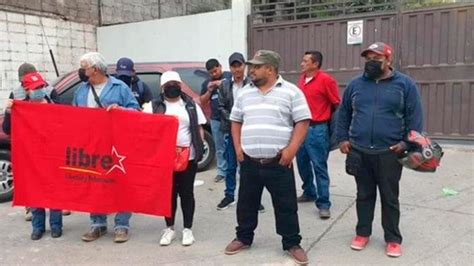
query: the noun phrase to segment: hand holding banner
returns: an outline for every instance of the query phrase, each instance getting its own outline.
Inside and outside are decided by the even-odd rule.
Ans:
[[[102,109],[82,108],[59,105],[39,104],[16,101],[12,110],[12,158],[15,190],[13,205],[80,211],[95,213],[130,212],[167,216],[171,215],[171,201],[172,179],[174,165],[178,120],[172,116],[144,114],[137,112],[115,109],[108,112]]]

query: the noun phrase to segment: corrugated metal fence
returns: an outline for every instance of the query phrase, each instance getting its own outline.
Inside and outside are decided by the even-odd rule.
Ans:
[[[271,22],[257,23],[255,17],[250,18],[249,39],[249,57],[260,49],[270,49],[279,52],[282,57],[281,71],[288,80],[295,81],[299,75],[299,65],[304,52],[308,50],[320,50],[324,56],[323,68],[337,79],[342,91],[349,80],[363,71],[363,61],[359,54],[365,47],[376,41],[382,41],[391,44],[395,50],[395,67],[413,78],[418,83],[422,97],[425,115],[425,129],[431,135],[443,138],[474,139],[474,4],[465,4],[452,6],[406,11],[388,10],[382,13],[368,13],[322,19],[306,19],[286,21],[272,20]],[[363,34],[364,38],[362,45],[347,45],[347,23],[351,20],[364,20]]]

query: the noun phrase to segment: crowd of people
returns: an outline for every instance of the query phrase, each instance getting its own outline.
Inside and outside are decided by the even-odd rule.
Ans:
[[[215,182],[225,182],[224,197],[217,205],[217,210],[224,210],[236,204],[237,227],[235,236],[225,249],[225,254],[232,255],[251,247],[260,212],[266,211],[261,202],[264,187],[270,194],[274,211],[276,231],[282,238],[282,247],[299,265],[308,263],[306,253],[300,245],[301,239],[298,215],[298,205],[313,201],[321,219],[331,218],[330,177],[328,170],[328,158],[334,138],[342,154],[346,154],[346,173],[355,176],[356,189],[357,226],[350,247],[355,250],[361,250],[368,244],[372,229],[377,190],[379,190],[382,206],[382,223],[386,245],[386,255],[393,257],[401,256],[402,237],[399,228],[400,212],[398,195],[402,166],[398,161],[399,156],[407,149],[406,134],[411,130],[422,132],[423,117],[419,93],[413,80],[393,68],[393,50],[388,44],[376,42],[363,51],[361,57],[365,60],[364,71],[349,82],[341,99],[338,85],[334,77],[322,70],[323,54],[318,51],[307,51],[302,55],[301,74],[296,85],[285,80],[280,73],[281,57],[274,51],[260,50],[248,61],[239,51],[231,54],[228,60],[231,72],[225,72],[217,59],[209,59],[205,64],[209,77],[202,85],[200,103],[211,105],[210,126],[216,150],[217,165]],[[117,63],[116,76],[108,75],[106,60],[98,53],[92,52],[81,56],[78,75],[82,83],[75,93],[72,105],[91,108],[120,109],[150,113],[173,115],[180,119],[176,147],[178,153],[189,151],[185,168],[174,172],[171,205],[173,214],[165,219],[166,227],[159,242],[163,246],[170,245],[176,237],[175,221],[178,195],[183,215],[182,245],[188,246],[196,242],[192,230],[195,208],[194,187],[197,165],[203,155],[204,124],[208,123],[199,104],[181,91],[182,79],[176,71],[162,72],[157,100],[152,98],[151,90],[135,73],[133,60],[122,57]],[[6,106],[3,130],[10,134],[12,99],[54,104],[58,96],[32,65],[26,63],[19,67],[19,78],[21,85],[12,92]],[[90,214],[90,229],[82,236],[82,240],[88,242],[96,240],[107,232],[107,214]],[[118,243],[126,242],[129,238],[131,213],[123,212],[115,215],[114,241]],[[32,240],[39,240],[45,232],[45,209],[32,207]],[[62,210],[50,210],[51,236],[59,238],[62,234]],[[302,185],[302,194],[297,196],[294,167],[295,158]]]

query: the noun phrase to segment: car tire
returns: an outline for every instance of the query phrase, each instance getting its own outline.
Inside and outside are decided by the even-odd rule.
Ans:
[[[197,171],[199,172],[207,170],[213,161],[215,156],[216,151],[214,142],[211,134],[206,130],[205,129],[204,138],[204,152],[202,160],[198,162],[198,169]]]
[[[6,150],[0,150],[0,202],[4,202],[9,201],[12,199],[13,195],[13,176],[12,169],[11,156],[10,151]]]

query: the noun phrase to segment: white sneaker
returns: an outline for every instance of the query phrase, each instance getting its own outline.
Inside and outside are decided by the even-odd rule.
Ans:
[[[176,234],[175,231],[169,228],[168,228],[164,230],[163,229],[163,233],[161,237],[160,244],[162,246],[166,246],[170,245],[172,241],[176,238]]]
[[[188,246],[192,245],[195,241],[192,231],[192,230],[185,228],[182,233],[183,233],[182,244],[184,246]]]

